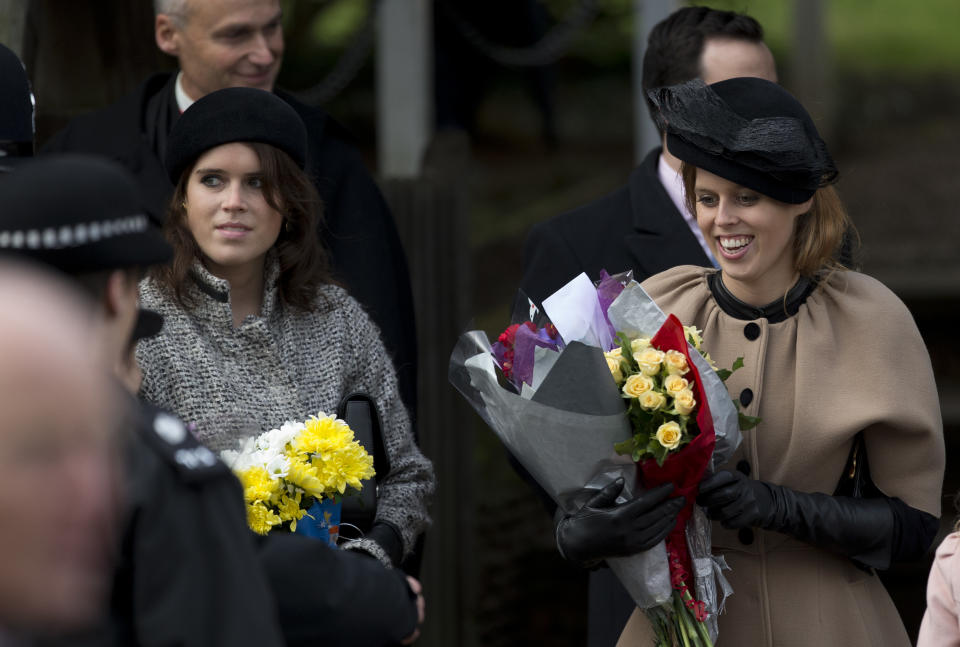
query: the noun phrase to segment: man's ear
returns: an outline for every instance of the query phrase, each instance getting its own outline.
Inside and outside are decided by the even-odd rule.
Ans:
[[[103,305],[106,312],[110,317],[116,316],[129,307],[131,285],[131,281],[127,274],[122,270],[112,270],[109,275],[103,293]],[[134,282],[134,290],[136,285]]]
[[[155,18],[155,38],[158,48],[165,53],[171,56],[179,57],[179,39],[180,35],[178,26],[170,15],[164,14],[157,14]]]

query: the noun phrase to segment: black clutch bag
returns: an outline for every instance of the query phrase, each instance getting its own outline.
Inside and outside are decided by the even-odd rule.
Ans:
[[[374,399],[366,393],[353,393],[343,398],[338,407],[337,415],[347,423],[353,431],[355,438],[374,459],[375,478],[364,481],[359,495],[350,495],[343,498],[341,517],[341,524],[352,524],[366,534],[372,526],[376,513],[379,484],[390,470],[389,462],[384,446],[382,434],[382,422]]]
[[[856,498],[872,498],[882,494],[871,479],[869,465],[863,432],[858,432],[854,438],[853,444],[844,471],[834,492],[834,496],[846,496]]]

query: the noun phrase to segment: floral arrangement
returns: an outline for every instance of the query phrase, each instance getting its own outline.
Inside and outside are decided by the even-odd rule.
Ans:
[[[288,523],[292,532],[315,500],[330,499],[339,501],[349,487],[359,492],[362,486],[361,481],[374,477],[373,459],[354,437],[353,432],[345,422],[335,416],[321,412],[303,422],[286,422],[280,427],[240,441],[240,449],[221,451],[221,457],[239,478],[243,487],[249,527],[262,536],[281,524]]]
[[[692,512],[692,500],[713,453],[714,437],[713,423],[701,378],[689,355],[691,349],[697,351],[723,382],[742,365],[742,358],[737,359],[732,369],[718,370],[703,348],[702,332],[693,326],[684,326],[670,314],[654,337],[617,334],[618,346],[604,354],[612,376],[627,403],[628,415],[634,435],[627,440],[614,444],[617,453],[631,456],[639,465],[644,483],[648,488],[667,482],[674,484],[676,494],[686,496],[688,503],[679,515],[676,526],[666,540],[673,602],[646,609],[657,636],[657,647],[667,647],[676,644],[696,646],[713,644],[705,626],[706,604],[693,596],[690,585],[691,562],[688,550],[685,529]],[[757,425],[757,419],[738,413],[740,431]]]
[[[745,416],[739,413],[722,380],[732,371],[716,370],[702,346],[700,330],[683,326],[675,316],[664,314],[629,274],[610,276],[603,272],[599,284],[581,274],[542,302],[545,317],[530,303],[529,318],[538,321],[510,325],[492,345],[480,330],[463,334],[451,355],[450,380],[530,474],[567,514],[580,508],[584,489],[597,491],[619,477],[625,480],[623,495],[627,500],[643,489],[670,482],[686,502],[670,535],[660,546],[626,557],[611,557],[605,560],[640,608],[644,608],[658,634],[658,645],[711,645],[717,634],[717,619],[730,588],[721,572],[727,568],[722,558],[711,555],[710,524],[695,504],[697,487],[706,470],[727,462],[739,444]],[[632,462],[624,463],[618,454],[631,456]],[[527,313],[519,313],[513,321],[523,321]]]

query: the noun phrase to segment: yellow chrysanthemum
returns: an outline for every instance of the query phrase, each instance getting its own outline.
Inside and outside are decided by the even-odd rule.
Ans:
[[[306,493],[317,498],[322,498],[325,490],[325,484],[320,472],[312,463],[299,458],[296,460],[291,460],[290,467],[287,477],[288,482],[301,489]]]
[[[361,481],[370,478],[375,475],[372,457],[355,441],[333,452],[313,456],[312,463],[318,470],[318,476],[324,483],[329,494],[336,491],[343,495],[347,485],[359,490],[362,486]]]
[[[259,502],[247,505],[247,518],[249,527],[255,532],[262,535],[268,534],[273,527],[281,523],[281,518],[275,512]]]
[[[305,515],[306,511],[301,506],[302,493],[297,492],[295,496],[282,495],[278,507],[279,515],[282,522],[290,521],[290,529],[292,533],[296,531],[297,522]]]
[[[301,454],[322,454],[337,450],[353,441],[353,432],[345,422],[332,415],[317,417],[313,416],[305,422],[305,427],[291,443],[291,448],[294,453]]]
[[[252,467],[237,473],[243,487],[244,493],[244,498],[247,503],[253,503],[258,501],[266,503],[272,500],[279,495],[282,489],[282,483],[270,475],[263,467]]]

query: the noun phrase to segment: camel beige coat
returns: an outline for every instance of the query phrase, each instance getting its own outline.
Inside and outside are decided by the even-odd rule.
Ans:
[[[875,279],[853,272],[836,272],[813,291],[796,315],[773,325],[764,318],[750,322],[733,318],[719,308],[710,293],[705,277],[716,270],[683,266],[653,276],[642,285],[665,312],[702,329],[705,347],[720,367],[730,367],[738,356],[744,356],[744,367],[728,379],[727,386],[734,398],[749,388],[754,396],[743,412],[763,418],[755,430],[748,431],[728,467],[748,460],[752,477],[807,492],[833,493],[839,481],[856,432],[863,430],[873,479],[882,492],[939,518],[944,463],[944,449],[938,397],[927,350],[905,305]],[[812,645],[909,646],[909,641],[895,608],[878,578],[856,568],[848,559],[818,549],[782,534],[754,529],[732,531],[713,524],[713,552],[724,555],[732,569],[727,575],[734,589],[719,620],[719,645],[795,647]],[[635,611],[618,645],[652,645],[644,614]],[[749,324],[760,335],[751,341],[744,331]]]

